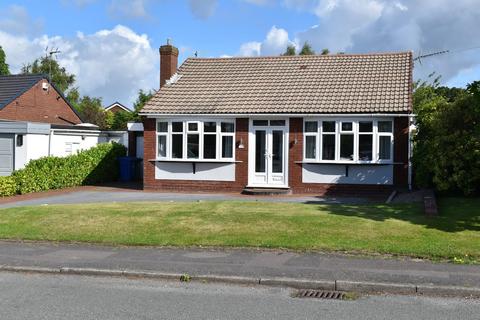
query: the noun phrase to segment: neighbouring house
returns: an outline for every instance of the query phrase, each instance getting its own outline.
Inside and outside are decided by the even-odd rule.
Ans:
[[[54,85],[50,83],[45,75],[12,75],[10,76],[0,76],[0,176],[10,175],[14,170],[22,169],[29,161],[47,156],[66,156],[93,147],[99,143],[113,141],[128,145],[126,131],[102,131],[96,126],[82,122],[81,117],[60,91],[56,89]]]
[[[412,77],[413,61],[411,52],[362,54],[228,58],[189,58],[177,69],[178,49],[168,44],[160,48],[160,89],[142,110],[144,135],[144,188],[195,191],[254,191],[266,188],[295,193],[338,194],[369,194],[390,191],[394,188],[408,188],[410,181],[410,123],[412,119]]]
[[[50,83],[47,76],[42,74],[36,74],[34,75],[6,75],[0,76],[0,119],[6,120],[38,122],[45,123],[65,125],[73,125],[82,123],[81,117],[54,84]]]
[[[132,112],[132,110],[131,110],[125,106],[118,102],[116,102],[110,105],[105,108],[105,111],[109,111],[113,113],[122,112]]]

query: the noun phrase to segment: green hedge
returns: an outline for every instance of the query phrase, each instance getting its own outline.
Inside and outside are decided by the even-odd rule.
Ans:
[[[13,186],[16,193],[23,194],[34,192],[78,186],[113,181],[117,180],[119,171],[117,158],[126,154],[126,148],[122,145],[115,143],[104,143],[92,148],[67,157],[46,157],[31,161],[27,164],[25,168],[14,172],[12,176],[0,182],[0,195],[4,196],[11,195]]]
[[[11,196],[16,194],[17,190],[16,183],[14,177],[10,176],[1,176],[0,179],[0,197]]]

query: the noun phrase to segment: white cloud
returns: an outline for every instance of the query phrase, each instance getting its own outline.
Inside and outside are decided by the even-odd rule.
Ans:
[[[258,42],[254,41],[245,43],[241,45],[238,55],[241,56],[249,56],[272,55],[278,55],[283,53],[289,44],[294,44],[289,38],[288,32],[284,29],[273,26],[269,31],[266,36],[265,40],[262,42]]]
[[[283,53],[290,42],[289,39],[288,32],[284,29],[273,26],[268,33],[266,37],[261,46],[261,55],[277,55]]]
[[[396,1],[390,0],[284,0],[284,5],[290,8],[307,11],[318,17],[318,24],[296,34],[295,38],[298,43],[309,42],[317,52],[324,48],[328,48],[331,52],[343,51],[355,53],[412,50],[417,54],[433,52],[448,49],[457,49],[468,48],[480,44],[474,41],[479,38],[477,34],[480,27],[480,7],[477,0],[400,0]],[[432,57],[424,60],[422,64],[416,64],[414,74],[416,78],[424,78],[430,73],[434,71],[442,75],[445,82],[455,77],[466,70],[478,70],[480,65],[480,51],[457,52],[451,54]]]
[[[43,27],[43,21],[39,19],[34,20],[30,16],[25,8],[19,5],[10,5],[6,10],[0,17],[0,30],[8,31],[10,33],[18,35],[22,35],[37,34]]]
[[[260,42],[256,42],[252,41],[254,42],[249,42],[245,43],[240,46],[239,55],[240,56],[259,56],[261,51],[261,44]]]
[[[139,89],[153,89],[158,87],[159,63],[159,58],[156,50],[151,47],[150,40],[147,36],[138,34],[126,27],[119,25],[110,30],[101,30],[92,34],[77,33],[75,37],[69,38],[44,36],[33,38],[25,36],[20,37],[0,30],[0,40],[7,56],[7,62],[11,65],[11,72],[18,72],[23,64],[32,61],[42,55],[46,46],[57,47],[62,51],[57,58],[60,64],[77,76],[76,84],[80,89],[81,93],[93,96],[102,97],[105,105],[117,100],[123,103],[130,104],[134,101]]]

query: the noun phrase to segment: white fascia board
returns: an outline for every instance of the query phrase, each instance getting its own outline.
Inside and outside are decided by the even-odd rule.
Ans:
[[[138,115],[145,116],[148,118],[159,118],[182,117],[220,117],[224,118],[229,117],[229,118],[248,117],[254,118],[255,117],[415,117],[415,115],[410,113],[402,113],[398,114],[394,113],[360,113],[356,114],[342,113],[339,114],[329,113],[294,114],[287,114],[283,113],[273,114],[270,113],[266,114],[255,113],[255,114],[193,114],[161,114],[145,113],[141,113]]]
[[[143,123],[135,122],[128,122],[127,125],[127,130],[130,131],[136,131],[143,132],[144,130]]]

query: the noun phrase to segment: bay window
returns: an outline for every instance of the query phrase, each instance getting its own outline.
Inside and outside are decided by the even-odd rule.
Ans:
[[[393,147],[393,120],[375,120],[365,119],[353,120],[336,119],[334,120],[306,119],[304,123],[304,159],[309,161],[333,163],[338,162],[342,163],[346,162],[361,163],[380,163],[385,162],[389,163],[392,161]]]
[[[234,156],[234,145],[235,125],[233,120],[191,121],[180,120],[157,120],[157,158],[160,159],[172,160],[176,159],[183,160],[233,160]]]

